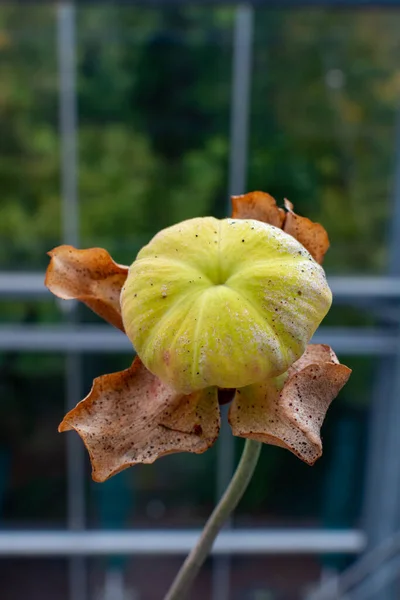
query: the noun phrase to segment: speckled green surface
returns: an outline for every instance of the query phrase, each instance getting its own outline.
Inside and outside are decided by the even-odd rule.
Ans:
[[[331,294],[322,269],[299,242],[279,229],[255,220],[217,220],[211,216],[185,221],[160,232],[141,250],[132,266],[121,296],[122,315],[126,332],[146,367],[163,381],[186,393],[212,385],[238,388],[283,373],[299,357],[331,305]]]

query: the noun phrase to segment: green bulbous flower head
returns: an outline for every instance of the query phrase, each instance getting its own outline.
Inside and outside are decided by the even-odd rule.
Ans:
[[[303,353],[309,340],[330,308],[332,297],[323,270],[299,242],[276,227],[251,219],[230,219],[218,220],[212,217],[191,219],[161,231],[140,252],[131,267],[121,295],[122,316],[125,329],[144,365],[164,382],[185,394],[208,387],[240,388],[284,373]]]

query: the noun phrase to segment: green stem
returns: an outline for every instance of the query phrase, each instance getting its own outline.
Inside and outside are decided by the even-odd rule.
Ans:
[[[183,600],[209,553],[218,534],[224,523],[236,507],[243,495],[253,475],[260,453],[261,447],[261,443],[253,440],[246,439],[245,444],[241,458],[234,475],[224,494],[208,520],[197,543],[188,556],[183,564],[165,598],[165,600]]]

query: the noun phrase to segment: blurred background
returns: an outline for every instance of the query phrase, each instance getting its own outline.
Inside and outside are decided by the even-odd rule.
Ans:
[[[81,247],[104,246],[118,262],[128,264],[157,230],[183,219],[208,214],[223,217],[229,213],[229,194],[259,189],[294,202],[296,211],[324,224],[332,240],[325,266],[334,295],[334,306],[314,340],[329,343],[354,374],[330,410],[323,431],[325,454],[312,470],[282,449],[265,446],[254,478],[229,527],[223,533],[189,597],[193,600],[398,600],[400,594],[400,240],[400,5],[396,0],[368,2],[345,0],[260,2],[245,5],[185,1],[0,3],[0,572],[2,600],[160,600],[229,478],[243,446],[225,427],[216,446],[201,456],[177,455],[123,472],[104,484],[91,483],[88,459],[77,435],[56,433],[65,410],[87,394],[94,376],[126,368],[132,361],[131,347],[122,334],[103,323],[85,307],[56,301],[42,285],[48,250],[64,241]]]

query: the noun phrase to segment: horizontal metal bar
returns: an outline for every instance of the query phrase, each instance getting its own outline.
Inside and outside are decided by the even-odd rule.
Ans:
[[[49,299],[53,297],[44,285],[44,273],[6,272],[0,272],[0,298],[30,298],[41,297]]]
[[[105,325],[25,325],[8,325],[0,326],[0,351],[55,352],[71,352],[78,351],[82,353],[132,353],[132,345],[126,336],[120,331]],[[342,327],[321,327],[314,336],[313,343],[324,343],[333,347],[337,353],[352,355],[382,356],[394,354],[397,350],[398,338],[395,331],[371,328]]]
[[[178,555],[185,554],[193,547],[201,532],[196,530],[132,530],[130,531],[96,531],[74,532],[65,531],[45,532],[41,531],[33,532],[0,532],[0,557],[18,556],[56,556],[129,554],[152,555]],[[357,530],[320,530],[298,529],[290,530],[250,529],[223,530],[219,535],[212,550],[213,554],[293,554],[360,553],[366,547],[366,538],[364,532]]]
[[[312,339],[312,343],[321,343],[330,345],[338,354],[365,356],[386,356],[395,354],[398,349],[398,337],[395,329],[391,331],[383,329],[375,328],[341,327],[325,327],[321,326]]]
[[[330,276],[328,281],[333,293],[335,299],[345,300],[357,298],[379,299],[400,299],[400,277],[376,276]],[[30,273],[0,272],[0,298],[37,298],[50,299],[54,298],[44,285],[44,273]]]
[[[365,298],[378,299],[400,299],[400,277],[378,276],[329,276],[328,281],[335,299]]]
[[[132,352],[132,345],[126,336],[118,330],[106,325],[93,326],[89,325],[74,325],[26,325],[0,326],[0,350],[18,351],[22,350],[32,352],[71,352],[78,351],[84,353],[125,353]]]
[[[246,3],[251,5],[268,8],[295,8],[297,9],[315,7],[350,8],[365,8],[388,7],[394,8],[398,6],[399,0],[247,0]],[[76,5],[80,6],[101,5],[125,6],[164,7],[171,7],[175,6],[188,5],[188,0],[75,0]],[[227,5],[244,4],[243,0],[201,0],[202,5]],[[59,0],[37,0],[36,4],[49,4],[54,3]],[[0,0],[0,5],[14,4],[16,0],[5,0]],[[19,4],[31,3],[31,0],[17,0]]]

